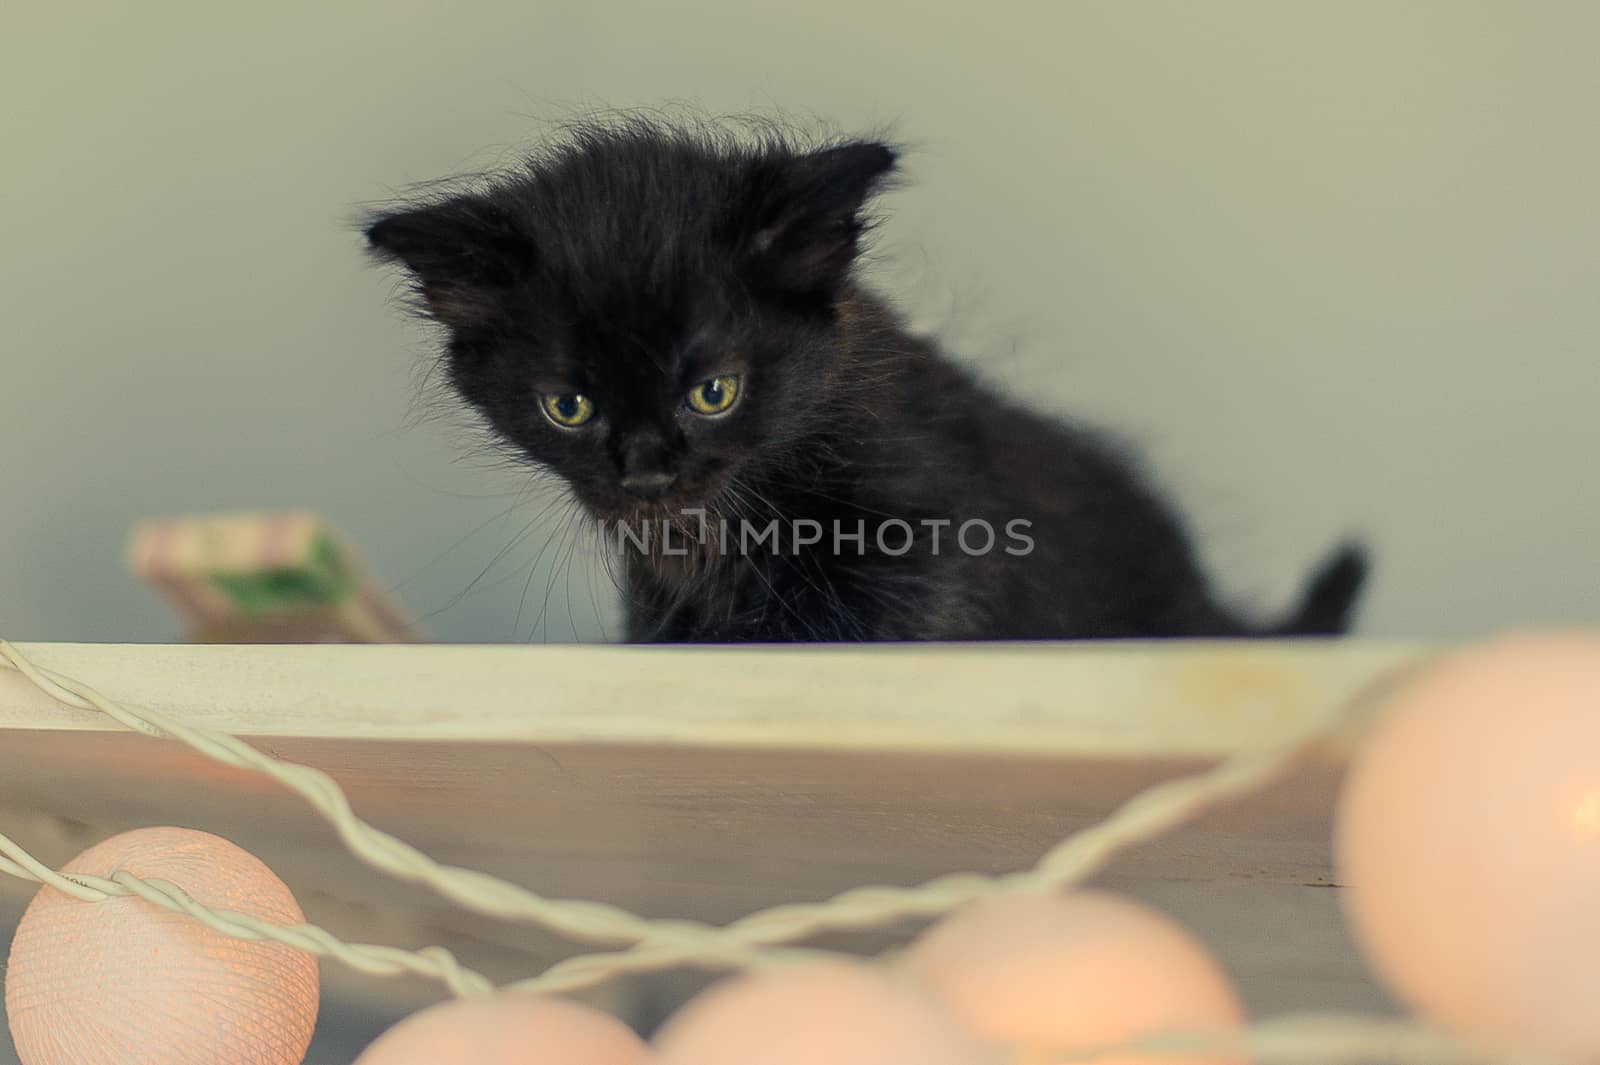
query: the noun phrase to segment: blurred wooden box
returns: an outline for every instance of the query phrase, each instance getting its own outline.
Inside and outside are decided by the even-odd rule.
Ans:
[[[114,698],[244,736],[273,755],[326,769],[347,791],[358,814],[448,862],[494,872],[548,895],[600,899],[650,914],[723,922],[773,903],[820,899],[861,883],[909,884],[952,870],[999,872],[1028,866],[1061,837],[1095,822],[1138,788],[1333,717],[1361,691],[1428,653],[1424,647],[1354,642],[1282,642],[750,648],[370,646],[182,646],[18,645],[40,665],[91,684]],[[346,939],[410,946],[443,943],[498,980],[530,975],[581,946],[463,914],[421,890],[388,881],[357,863],[302,801],[266,779],[210,763],[177,744],[128,733],[101,716],[55,704],[13,671],[0,669],[0,828],[54,865],[112,830],[169,823],[225,834],[259,855],[292,885],[311,918]],[[1230,966],[1254,1009],[1384,1006],[1341,931],[1329,853],[1330,816],[1343,753],[1336,743],[1292,778],[1123,857],[1099,881],[1164,905],[1209,941]],[[330,991],[399,1012],[438,997],[431,986],[348,975],[325,965]],[[829,939],[829,945],[878,949],[910,929]],[[32,886],[0,877],[0,900],[18,907]]]

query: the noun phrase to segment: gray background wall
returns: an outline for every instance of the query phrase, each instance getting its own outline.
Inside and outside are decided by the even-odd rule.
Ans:
[[[879,272],[921,324],[947,333],[960,353],[1042,404],[1109,423],[1139,439],[1198,527],[1210,563],[1241,600],[1275,609],[1334,536],[1359,529],[1381,558],[1362,628],[1371,635],[1459,635],[1530,621],[1600,620],[1600,503],[1590,462],[1600,444],[1600,277],[1598,5],[1585,2],[1066,2],[908,3],[873,0],[613,2],[75,3],[8,0],[0,26],[0,635],[19,639],[160,641],[178,636],[177,620],[120,570],[123,538],[139,516],[228,508],[313,506],[347,529],[442,640],[594,639],[611,630],[609,600],[581,559],[568,571],[524,475],[494,465],[453,418],[426,420],[414,401],[425,336],[387,304],[393,281],[369,268],[347,223],[354,208],[420,180],[510,160],[549,120],[589,107],[688,101],[720,113],[780,107],[852,129],[890,125],[916,147],[907,167],[916,184],[891,198]]]

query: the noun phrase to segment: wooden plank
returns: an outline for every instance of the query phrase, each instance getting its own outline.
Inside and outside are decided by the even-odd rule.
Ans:
[[[1060,643],[757,648],[568,646],[527,647],[16,645],[39,665],[104,686],[115,698],[181,715],[193,724],[253,735],[375,739],[653,744],[861,750],[1003,751],[1126,758],[1211,757],[1273,738],[1334,712],[1368,684],[1428,652],[1421,646],[1307,640],[1276,642]],[[0,728],[116,730],[116,725],[93,713],[59,707],[12,671],[0,669]]]
[[[22,645],[32,660],[124,700],[246,736],[268,752],[330,771],[364,817],[447,861],[494,872],[551,895],[602,899],[646,913],[721,922],[778,902],[819,899],[861,883],[908,884],[952,870],[1000,872],[1028,865],[1060,838],[1093,823],[1142,786],[1333,718],[1353,699],[1430,654],[1418,645],[1306,642],[1283,643],[755,649],[570,647],[193,647]],[[310,915],[346,937],[416,946],[442,941],[498,979],[528,975],[579,948],[529,928],[507,928],[456,912],[420,890],[390,883],[356,863],[301,801],[265,779],[207,762],[178,745],[124,732],[100,716],[55,704],[10,670],[0,670],[0,828],[59,863],[89,838],[136,824],[177,823],[226,834],[266,859],[300,894]],[[1366,1006],[1381,1000],[1339,932],[1327,829],[1341,761],[1337,744],[1318,765],[1121,858],[1101,881],[1157,901],[1188,921],[1226,957],[1254,1007]],[[431,988],[349,983],[333,974],[341,993],[370,995],[389,1008],[427,999]],[[851,949],[881,948],[908,930],[828,940]],[[22,811],[53,826],[16,829]]]

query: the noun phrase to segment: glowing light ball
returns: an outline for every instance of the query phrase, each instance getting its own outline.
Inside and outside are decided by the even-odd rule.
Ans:
[[[507,994],[447,1002],[411,1016],[386,1032],[357,1059],[356,1065],[600,1065],[643,1065],[652,1057],[647,1047],[628,1027],[606,1014],[573,1002],[541,996]]]
[[[220,1061],[260,1065],[301,1065],[312,1034],[318,1010],[319,980],[316,958],[282,945],[240,941],[217,934],[186,915],[169,912],[132,896],[85,903],[43,886],[25,912],[13,939],[5,981],[5,1006],[18,1056],[27,1065],[217,1065]],[[63,871],[107,877],[118,870],[174,882],[202,904],[284,925],[305,921],[289,889],[259,860],[226,840],[199,831],[153,827],[116,836],[89,849],[63,867]]]
[[[862,964],[829,962],[733,978],[709,989],[672,1018],[657,1037],[658,1065],[983,1065],[1000,1065],[1002,1058],[943,1013],[935,1002],[890,978],[887,973]]]
[[[1461,652],[1426,670],[1400,689],[1358,752],[1341,792],[1336,829],[1337,866],[1351,928],[1374,968],[1396,995],[1432,1021],[1481,1038],[1528,1041],[1585,1056],[1600,1054],[1600,635],[1559,634],[1509,637]]]
[[[1231,983],[1204,947],[1172,919],[1137,902],[1101,892],[1082,892],[995,898],[970,905],[928,930],[907,952],[903,962],[944,1000],[958,1018],[990,1041],[1039,1051],[1092,1049],[1164,1032],[1228,1032],[1240,1026],[1244,1014]],[[1119,1055],[1093,1059],[1101,1065],[1217,1062],[1217,1058]]]

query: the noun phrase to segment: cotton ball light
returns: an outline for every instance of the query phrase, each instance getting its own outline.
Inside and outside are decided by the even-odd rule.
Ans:
[[[5,1005],[16,1052],[25,1065],[301,1065],[318,1015],[319,980],[316,958],[281,944],[233,940],[194,920],[131,896],[92,902],[77,900],[45,885],[36,894],[16,929],[5,977]],[[61,871],[109,878],[116,871],[173,882],[201,904],[288,926],[305,920],[289,889],[257,858],[218,836],[180,828],[148,828],[109,838],[72,859]]]
[[[649,1050],[633,1031],[606,1013],[569,1001],[543,996],[507,994],[451,1001],[413,1015],[387,1031],[357,1059],[356,1065],[617,1065],[644,1065],[650,1058]]]
[[[732,978],[701,994],[670,1020],[657,1037],[658,1065],[979,1065],[999,1065],[1004,1059],[943,1013],[933,1001],[880,970],[863,964],[842,961],[808,964]]]
[[[1400,687],[1357,751],[1340,795],[1335,836],[1337,867],[1351,929],[1372,966],[1397,997],[1429,1020],[1480,1040],[1526,1042],[1588,1058],[1600,1053],[1600,680],[1600,635],[1567,633],[1515,635],[1467,649],[1427,668]]]
[[[1033,1050],[1027,1061],[1056,1060],[1043,1052],[1094,1049],[1166,1032],[1227,1033],[1239,1028],[1244,1014],[1231,982],[1204,947],[1174,920],[1142,904],[1100,891],[997,897],[973,903],[930,928],[907,952],[902,962],[945,1001],[956,1016],[990,1041]],[[1099,1065],[1206,1065],[1230,1059],[1208,1056],[1110,1054],[1093,1059]]]

